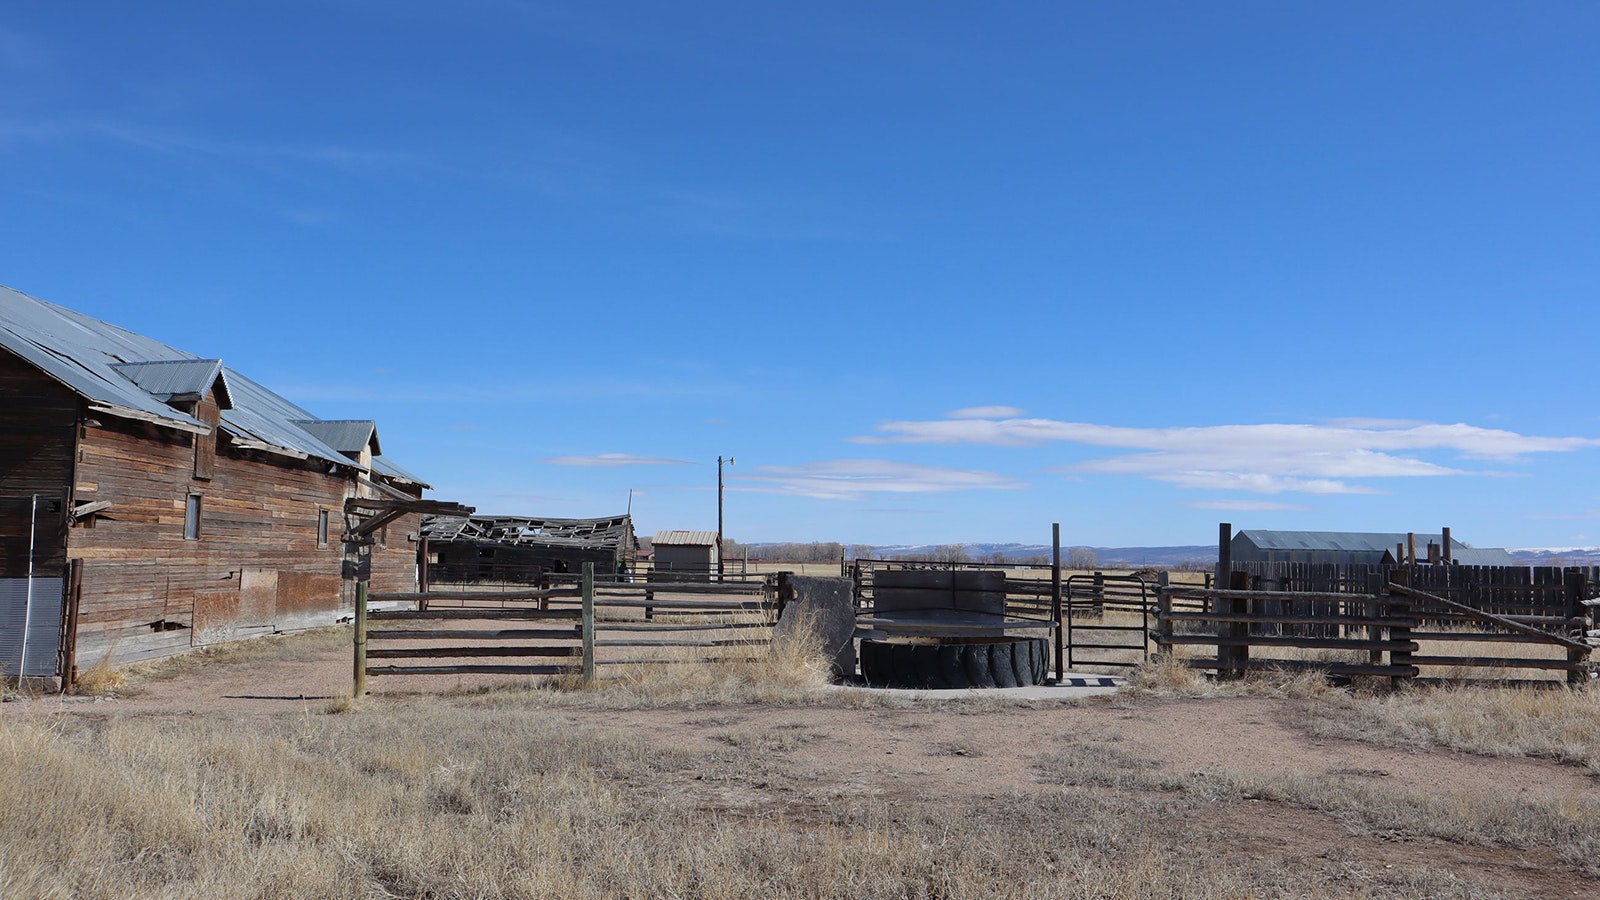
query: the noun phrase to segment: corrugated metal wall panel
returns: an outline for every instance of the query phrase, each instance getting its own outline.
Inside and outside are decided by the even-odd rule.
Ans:
[[[59,577],[43,578],[37,577],[33,580],[31,617],[27,608],[29,594],[27,578],[0,578],[0,673],[15,678],[24,659],[23,627],[27,623],[25,670],[19,674],[26,676],[50,677],[57,674],[58,654],[65,580]]]

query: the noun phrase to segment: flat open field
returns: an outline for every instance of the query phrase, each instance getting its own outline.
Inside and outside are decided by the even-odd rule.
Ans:
[[[333,630],[195,657],[134,677],[115,700],[29,698],[0,709],[0,897],[1250,897],[1595,897],[1600,891],[1600,692],[1469,690],[1362,696],[1307,679],[1217,689],[1168,668],[1145,671],[1132,691],[1074,704],[976,699],[938,702],[818,687],[809,676],[770,680],[704,671],[564,692],[509,678],[374,679],[372,696],[350,706],[348,636]]]

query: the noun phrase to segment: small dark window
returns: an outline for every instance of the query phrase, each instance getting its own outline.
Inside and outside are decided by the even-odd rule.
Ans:
[[[198,540],[201,532],[200,524],[202,509],[202,496],[195,494],[189,494],[187,498],[184,527],[184,539],[189,540]]]
[[[328,546],[329,537],[329,510],[323,509],[318,511],[317,534],[317,543],[319,548]]]

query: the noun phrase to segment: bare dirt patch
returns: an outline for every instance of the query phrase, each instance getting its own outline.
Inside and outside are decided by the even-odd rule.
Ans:
[[[1016,819],[1106,861],[1101,869],[1033,843],[1033,896],[1103,895],[1099,888],[1126,882],[1137,897],[1158,883],[1174,896],[1254,894],[1293,896],[1555,897],[1600,895],[1599,872],[1581,857],[1600,840],[1588,811],[1600,807],[1600,789],[1581,767],[1539,759],[1492,757],[1313,736],[1306,724],[1318,711],[1316,698],[1272,697],[1142,700],[1118,696],[1076,704],[973,701],[870,704],[825,699],[801,704],[702,704],[639,709],[546,703],[539,692],[473,692],[505,679],[375,678],[374,693],[349,712],[358,732],[413,715],[446,716],[455,708],[508,726],[538,717],[576,735],[627,736],[645,757],[674,762],[622,776],[617,791],[638,801],[683,803],[708,821],[827,832],[843,827],[874,836],[925,835],[952,809]],[[97,703],[38,698],[0,707],[0,718],[170,721],[173,727],[255,722],[263,731],[329,714],[330,701],[349,690],[349,651],[331,642],[288,657],[198,666],[156,678],[133,679],[131,695]],[[1452,822],[1407,825],[1406,808],[1454,808],[1568,816],[1552,824],[1507,822],[1506,832]],[[1219,871],[1231,879],[1228,889],[1209,891]],[[438,764],[417,762],[418,770],[440,779]],[[1365,809],[1386,796],[1395,798],[1394,809]],[[1172,882],[1173,873],[1193,869],[1197,880]]]

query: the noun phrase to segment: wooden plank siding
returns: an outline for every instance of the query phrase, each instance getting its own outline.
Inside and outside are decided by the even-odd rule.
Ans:
[[[81,667],[106,659],[121,663],[161,656],[220,641],[333,623],[353,610],[353,596],[343,580],[342,503],[358,489],[349,469],[330,474],[326,460],[301,461],[229,448],[225,438],[215,456],[205,447],[197,456],[195,441],[212,442],[216,436],[195,436],[101,415],[102,426],[84,429],[72,491],[75,502],[110,501],[91,527],[72,527],[68,544],[69,555],[84,560],[78,641]],[[388,545],[372,549],[372,581],[380,590],[415,589],[416,516],[390,524]],[[184,538],[186,505],[190,494],[201,496],[199,538]],[[320,510],[329,511],[328,543],[318,546],[318,523]]]
[[[30,521],[34,524],[34,574],[59,578],[65,571],[66,556],[67,488],[70,478],[80,404],[77,396],[11,353],[0,348],[0,577],[25,577],[28,572]],[[41,506],[36,517],[31,499],[33,494],[41,494]]]

